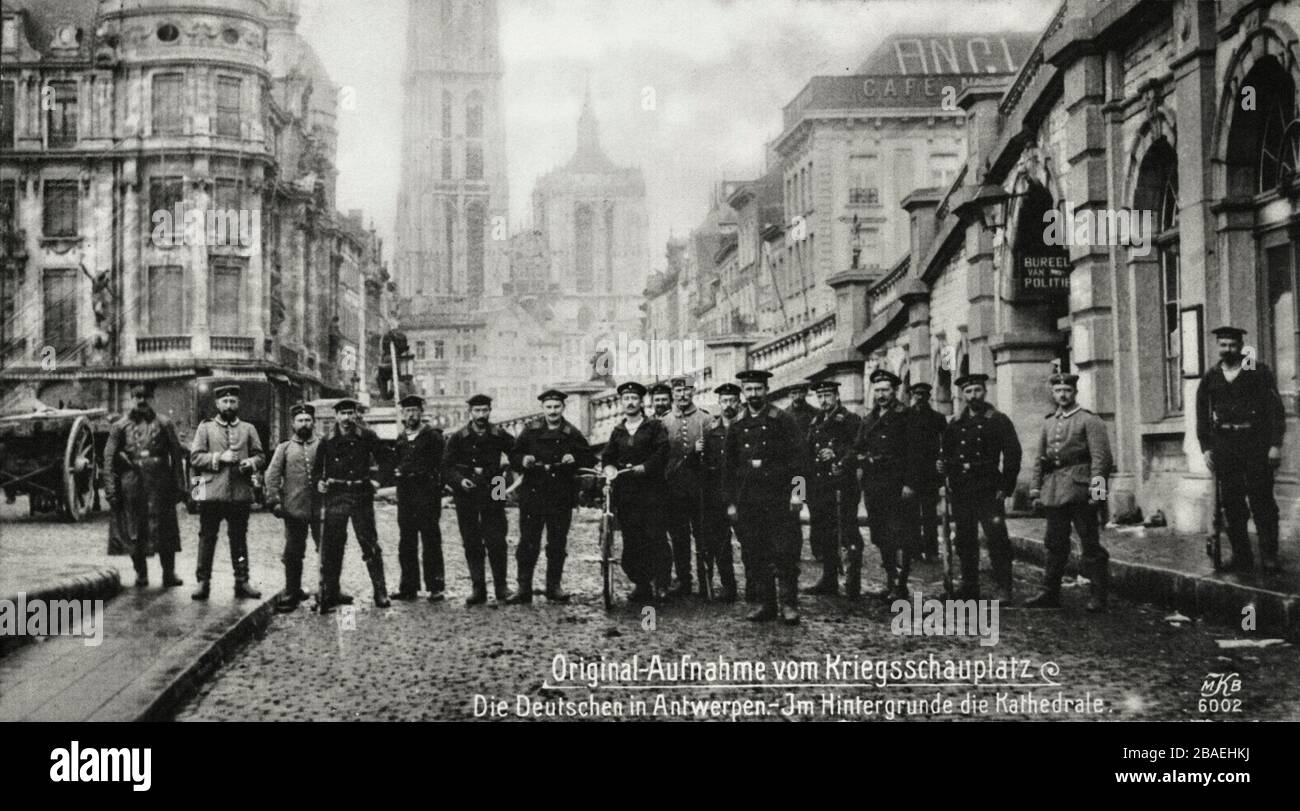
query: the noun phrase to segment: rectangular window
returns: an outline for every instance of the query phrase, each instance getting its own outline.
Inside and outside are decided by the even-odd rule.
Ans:
[[[4,19],[0,26],[0,48],[7,51],[17,49],[17,18],[12,18]]]
[[[77,140],[77,118],[78,100],[77,83],[68,81],[49,82],[51,107],[47,111],[48,147],[53,148],[73,146]]]
[[[213,335],[228,336],[237,336],[242,334],[241,304],[243,285],[243,263],[227,260],[213,262],[211,269],[212,282],[211,315],[211,330]]]
[[[15,144],[15,83],[11,81],[2,81],[0,85],[0,147],[7,148],[13,148]]]
[[[153,76],[152,87],[152,133],[156,135],[175,134],[183,134],[183,121],[182,88],[183,78],[181,74],[161,74]]]
[[[1161,249],[1160,256],[1161,269],[1165,344],[1164,349],[1165,367],[1166,411],[1171,414],[1181,413],[1183,409],[1183,394],[1181,360],[1182,345],[1180,307],[1181,285],[1178,243],[1175,242]]]
[[[441,133],[443,138],[450,138],[452,135],[452,98],[450,92],[444,90],[442,95],[441,116]]]
[[[184,335],[189,332],[188,317],[184,292],[184,272],[181,266],[155,266],[148,269],[148,299],[147,303],[148,323],[148,334],[159,336],[173,336]]]
[[[218,211],[238,211],[242,209],[241,188],[238,180],[231,178],[218,178],[214,184],[214,208]]]
[[[443,340],[439,339],[434,341],[434,360],[443,360],[445,357],[445,345]]]
[[[483,149],[481,143],[468,143],[466,146],[466,159],[465,178],[472,180],[482,180],[484,171],[483,168]]]
[[[155,177],[150,180],[150,217],[146,225],[149,232],[153,237],[158,237],[159,245],[168,246],[183,238],[185,226],[184,195],[184,182],[182,177]]]
[[[426,359],[426,343],[423,341],[416,341],[416,350],[415,355],[417,360],[422,360]]]
[[[46,237],[65,237],[76,236],[78,232],[79,189],[77,180],[69,181],[45,181],[44,186],[44,215],[43,232]]]
[[[218,78],[216,135],[239,138],[241,134],[240,98],[242,89],[242,82],[239,78],[222,77]]]
[[[60,355],[76,348],[77,300],[76,270],[68,268],[45,269],[43,276],[44,344],[53,347]]]
[[[447,180],[451,179],[453,175],[452,156],[452,148],[450,143],[444,143],[441,149],[441,173],[442,179]]]

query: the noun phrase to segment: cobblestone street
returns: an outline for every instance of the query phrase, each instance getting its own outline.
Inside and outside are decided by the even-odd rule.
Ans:
[[[177,716],[182,720],[420,720],[473,718],[476,695],[507,701],[504,717],[517,717],[518,700],[608,700],[626,707],[633,692],[653,710],[656,699],[760,699],[747,715],[826,718],[929,717],[1163,719],[1300,719],[1300,656],[1292,645],[1222,650],[1215,641],[1247,634],[1199,622],[1178,627],[1164,621],[1170,610],[1116,601],[1110,613],[1097,618],[1083,612],[1081,589],[1066,588],[1064,610],[1036,612],[1013,608],[1002,611],[998,644],[983,648],[975,637],[915,638],[892,634],[889,608],[871,600],[849,607],[840,599],[802,597],[803,623],[796,627],[745,622],[746,605],[672,604],[647,617],[622,604],[609,615],[600,607],[597,563],[581,559],[595,549],[595,511],[582,511],[574,523],[565,583],[576,599],[568,606],[548,605],[540,595],[532,607],[463,607],[468,584],[452,511],[447,509],[442,524],[449,577],[448,602],[435,606],[422,600],[379,611],[368,602],[369,586],[356,544],[350,541],[343,588],[358,597],[356,611],[322,618],[305,610],[276,616],[264,638],[241,651]],[[795,660],[819,663],[819,674],[805,674],[794,689],[707,687],[680,689],[555,689],[551,663],[560,654],[570,662],[639,658],[643,669],[651,658],[767,662],[769,683],[788,681],[774,676],[771,663]],[[1018,671],[984,678],[983,687],[851,686],[874,678],[852,678],[826,668],[827,656],[847,661],[952,659],[958,662],[1029,663],[1032,677]],[[1239,673],[1241,684],[1224,713],[1200,708],[1202,684],[1210,673]],[[383,505],[377,511],[390,585],[397,580],[395,508]],[[1047,702],[1060,692],[1068,699],[1088,699],[1084,710],[1041,711],[1023,700],[1027,693]],[[824,695],[894,702],[865,709],[822,711]],[[922,565],[914,573],[912,584],[932,596],[940,592],[940,567]],[[1031,594],[1037,570],[1017,567],[1017,599]],[[270,515],[256,514],[253,532],[264,539],[276,534]],[[968,693],[989,700],[985,711],[962,712],[961,703]],[[695,708],[678,704],[658,714],[662,717],[694,717]],[[804,560],[803,584],[814,580],[813,562]],[[812,703],[794,705],[786,716],[787,694]],[[953,700],[951,709],[933,705],[936,694]],[[512,557],[518,514],[510,513]],[[927,706],[898,704],[904,699],[927,700]],[[928,685],[945,679],[911,679]],[[257,568],[266,573],[265,550]]]

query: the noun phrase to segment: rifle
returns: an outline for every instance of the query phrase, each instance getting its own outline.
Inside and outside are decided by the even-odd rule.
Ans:
[[[714,598],[713,581],[713,575],[714,567],[712,557],[705,548],[701,538],[697,537],[695,541],[695,550],[697,577],[701,585],[701,593],[706,602],[712,602]],[[698,488],[696,502],[697,516],[702,520],[704,513],[704,503],[703,488]]]
[[[1212,472],[1214,492],[1214,514],[1211,533],[1207,536],[1206,545],[1206,553],[1210,557],[1214,571],[1219,571],[1222,566],[1222,550],[1221,537],[1224,530],[1224,524],[1219,481],[1216,474]]]
[[[947,597],[952,597],[955,593],[953,566],[954,553],[951,523],[951,512],[950,508],[951,488],[950,479],[945,471],[944,479],[943,514],[944,536],[944,586]]]

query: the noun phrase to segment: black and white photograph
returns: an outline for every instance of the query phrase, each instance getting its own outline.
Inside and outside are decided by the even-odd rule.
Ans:
[[[149,781],[91,746],[93,732],[121,722],[250,722],[309,738],[300,722],[662,721],[940,722],[1157,723],[1165,749],[1111,747],[1087,782],[1251,783],[1253,750],[1214,737],[1232,721],[1300,722],[1300,2],[1258,0],[3,0],[0,25],[0,722],[66,722],[44,782]]]

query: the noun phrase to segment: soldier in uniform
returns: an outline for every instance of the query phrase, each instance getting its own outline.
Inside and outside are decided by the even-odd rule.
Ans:
[[[729,428],[726,439],[725,491],[728,497],[728,516],[733,520],[742,548],[748,547],[746,583],[755,582],[761,606],[746,618],[751,621],[767,621],[779,617],[788,624],[799,623],[798,600],[799,553],[803,542],[799,516],[807,473],[807,446],[794,417],[767,402],[768,382],[772,373],[761,370],[746,370],[737,374],[747,404],[743,415]]]
[[[651,399],[652,415],[655,419],[662,419],[670,412],[672,405],[672,390],[670,386],[664,383],[656,383],[650,387],[648,391]]]
[[[323,496],[324,514],[321,556],[321,587],[317,606],[323,614],[344,603],[340,594],[340,577],[344,560],[348,524],[350,520],[372,583],[374,605],[383,609],[390,606],[374,513],[372,477],[376,474],[383,450],[376,433],[358,424],[359,403],[345,398],[334,403],[336,426],[332,434],[320,443],[312,470],[312,479],[319,494]]]
[[[552,388],[538,396],[544,416],[525,427],[516,440],[510,456],[511,465],[524,473],[519,492],[520,539],[516,554],[518,590],[506,600],[511,604],[528,604],[532,602],[534,570],[540,553],[543,528],[546,533],[546,599],[558,603],[568,602],[570,598],[561,585],[572,512],[577,502],[576,468],[590,464],[592,454],[587,439],[563,416],[567,394]]]
[[[956,526],[955,545],[961,564],[961,582],[958,594],[962,599],[979,599],[979,526],[984,527],[999,600],[1004,603],[1012,602],[1012,552],[1005,520],[1005,498],[1014,491],[1022,460],[1022,449],[1013,424],[1009,418],[986,401],[986,375],[977,373],[960,377],[955,382],[967,405],[947,427],[942,438],[942,455],[934,467],[948,482],[948,496]]]
[[[924,441],[925,475],[920,482],[921,486],[917,493],[919,540],[918,550],[923,560],[932,562],[938,559],[937,505],[940,477],[935,474],[935,465],[939,460],[941,440],[948,423],[946,417],[932,408],[930,403],[932,386],[928,383],[920,382],[909,386],[910,405],[917,418],[920,435]]]
[[[292,611],[309,596],[302,588],[302,583],[307,535],[311,536],[318,555],[320,551],[320,524],[319,501],[311,476],[321,439],[314,435],[315,408],[310,405],[301,403],[291,406],[293,437],[277,445],[267,469],[265,479],[266,505],[272,513],[283,521],[285,542],[282,560],[285,571],[286,586],[276,604],[276,610],[283,613]]]
[[[741,389],[733,383],[723,383],[715,389],[721,413],[713,417],[705,428],[700,483],[702,498],[701,534],[696,541],[704,545],[704,554],[715,564],[722,585],[716,599],[729,604],[738,597],[731,542],[732,528],[727,516],[727,501],[723,487],[726,435],[739,413]],[[746,599],[752,603],[758,598],[753,579],[746,583]]]
[[[445,578],[440,523],[442,503],[440,473],[444,448],[442,431],[423,423],[424,399],[417,395],[408,395],[400,400],[404,430],[397,437],[394,449],[399,539],[398,555],[400,574],[399,589],[391,595],[391,599],[414,600],[418,595],[422,573],[430,603],[445,600]]]
[[[226,522],[235,579],[235,597],[257,599],[262,595],[250,586],[247,535],[249,515],[254,496],[253,475],[265,465],[265,456],[259,435],[253,426],[238,419],[240,388],[233,385],[217,387],[213,392],[218,413],[215,419],[205,420],[196,429],[190,449],[191,468],[200,477],[198,492],[200,526],[197,572],[198,588],[192,597],[197,600],[207,600],[210,593],[209,581],[221,522]]]
[[[613,507],[623,539],[621,566],[635,587],[628,600],[635,602],[650,602],[661,596],[664,586],[661,581],[657,591],[654,580],[661,578],[671,558],[662,523],[663,501],[663,477],[669,453],[668,435],[662,423],[645,415],[642,404],[647,389],[639,383],[626,382],[617,388],[625,416],[614,428],[600,458],[606,476],[618,475],[613,484]]]
[[[1107,605],[1109,579],[1108,554],[1100,542],[1098,509],[1104,497],[1106,481],[1112,462],[1106,427],[1100,417],[1076,404],[1078,375],[1058,373],[1049,378],[1057,409],[1047,415],[1042,426],[1030,497],[1035,505],[1045,507],[1047,518],[1045,545],[1047,553],[1043,591],[1024,603],[1026,608],[1059,607],[1059,587],[1070,552],[1070,529],[1072,524],[1080,539],[1084,574],[1091,580],[1091,594],[1086,609],[1091,612],[1104,611]]]
[[[842,542],[848,554],[848,568],[845,587],[848,598],[855,599],[859,596],[863,543],[857,519],[858,489],[852,470],[841,464],[857,436],[862,419],[839,402],[839,382],[824,379],[813,386],[822,408],[810,425],[808,437],[812,475],[809,485],[810,543],[822,565],[822,576],[816,584],[806,589],[807,594],[834,595],[839,593],[840,547]]]
[[[677,578],[668,591],[669,598],[690,594],[692,586],[692,534],[697,545],[701,542],[702,526],[702,496],[700,476],[705,430],[712,421],[711,416],[693,403],[695,385],[692,378],[681,376],[670,381],[675,408],[661,419],[669,436],[670,450],[666,471],[666,527],[672,549],[672,564]],[[701,594],[705,594],[706,584],[700,583]]]
[[[1273,490],[1274,470],[1280,465],[1285,423],[1284,411],[1273,373],[1262,363],[1245,364],[1242,353],[1244,330],[1226,325],[1215,330],[1221,361],[1206,373],[1197,388],[1197,437],[1204,452],[1206,465],[1214,475],[1233,553],[1228,569],[1248,572],[1254,565],[1247,530],[1247,516],[1253,517],[1258,535],[1263,570],[1278,571],[1279,516]]]
[[[887,583],[878,596],[884,598],[907,599],[910,568],[917,534],[915,497],[926,474],[922,472],[924,443],[920,436],[915,415],[896,397],[901,379],[887,369],[878,369],[870,375],[874,407],[864,418],[856,438],[844,463],[855,467],[859,472],[871,540],[879,548]]]
[[[105,492],[112,514],[110,531],[130,555],[137,575],[135,584],[138,589],[149,585],[147,559],[157,551],[161,564],[164,589],[179,586],[183,583],[175,574],[175,555],[180,549],[180,533],[175,507],[188,491],[184,470],[184,453],[172,421],[152,409],[153,383],[139,382],[132,385],[131,393],[136,402],[128,414],[112,425],[103,452],[107,470],[104,479]]]
[[[490,422],[492,399],[485,394],[476,394],[467,401],[471,418],[467,425],[450,436],[446,448],[443,477],[452,485],[459,527],[472,582],[472,594],[466,601],[467,606],[483,605],[487,599],[484,565],[486,559],[492,574],[496,600],[503,603],[509,596],[507,577],[507,525],[504,476],[515,440],[508,432]]]
[[[819,413],[819,409],[813,407],[807,400],[809,389],[808,384],[801,381],[792,385],[790,390],[791,396],[791,403],[787,411],[795,420],[806,441],[812,422]]]

